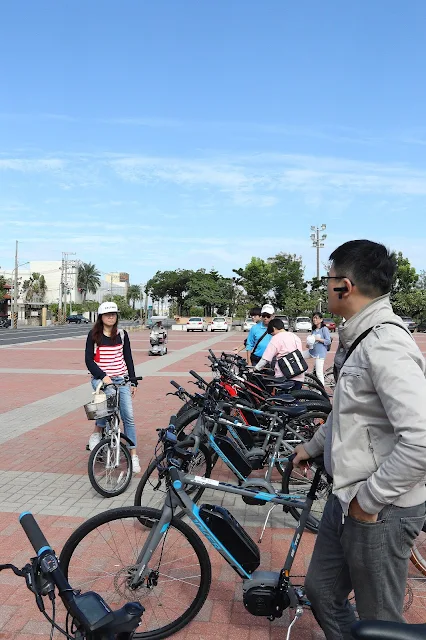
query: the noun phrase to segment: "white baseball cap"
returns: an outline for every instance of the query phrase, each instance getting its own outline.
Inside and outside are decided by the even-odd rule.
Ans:
[[[275,311],[273,306],[270,304],[266,304],[262,306],[261,313],[267,313],[273,315]]]
[[[114,302],[104,302],[99,306],[98,311],[98,315],[101,315],[107,313],[118,313],[118,308],[116,303]]]

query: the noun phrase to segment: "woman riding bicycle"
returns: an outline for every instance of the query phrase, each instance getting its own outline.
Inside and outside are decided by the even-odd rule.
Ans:
[[[86,341],[85,362],[88,369],[92,376],[92,386],[95,390],[100,380],[106,385],[113,383],[121,385],[124,381],[124,376],[135,377],[135,373],[129,338],[126,330],[118,330],[118,306],[113,302],[104,302],[99,307],[97,321],[89,333]],[[119,387],[120,401],[120,413],[124,428],[124,434],[135,444],[130,449],[132,460],[133,473],[139,473],[141,469],[136,449],[136,434],[133,410],[132,399],[136,391],[137,381]],[[97,419],[95,430],[90,437],[88,446],[91,451],[101,439],[102,430],[106,423],[106,419]],[[110,388],[106,387],[106,394],[111,393]]]

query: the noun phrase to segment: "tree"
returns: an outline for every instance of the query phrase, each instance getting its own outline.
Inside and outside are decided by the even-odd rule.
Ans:
[[[418,282],[419,278],[415,268],[411,266],[409,260],[403,256],[402,252],[397,253],[397,264],[396,275],[392,291],[392,295],[402,292],[406,293],[412,290]]]
[[[164,299],[166,296],[176,301],[178,314],[182,314],[184,302],[188,292],[189,284],[194,271],[178,269],[174,271],[159,271],[148,281],[145,289],[145,293],[151,296],[154,301]]]
[[[289,300],[296,294],[303,293],[306,289],[306,284],[304,280],[304,269],[301,257],[298,257],[294,254],[280,253],[268,259],[270,270],[271,283],[277,307],[283,311],[289,312],[288,308]]]
[[[260,258],[252,257],[250,262],[244,268],[232,269],[239,277],[236,283],[243,287],[251,304],[261,305],[268,301],[268,294],[271,289],[271,269],[270,264]]]
[[[139,285],[131,285],[128,287],[127,294],[127,300],[128,302],[132,301],[132,308],[134,312],[135,308],[136,300],[140,300],[141,296],[141,289]]]
[[[44,276],[38,273],[32,273],[31,277],[23,282],[23,289],[25,293],[25,298],[26,302],[43,302],[47,291],[47,285]]]
[[[417,288],[422,290],[426,290],[426,272],[425,270],[421,270],[418,275],[419,276],[416,285]]]
[[[0,303],[1,305],[3,301],[5,297],[5,296],[8,292],[8,290],[6,288],[6,279],[2,276],[0,276]]]
[[[194,306],[198,306],[204,308],[204,315],[213,315],[215,308],[218,313],[224,314],[229,310],[232,305],[233,295],[233,284],[232,279],[221,276],[214,268],[207,274],[203,268],[194,273],[189,282],[188,294],[185,300],[185,308],[189,309]]]
[[[97,270],[95,265],[89,262],[90,263],[83,263],[79,265],[77,279],[77,285],[78,289],[82,292],[83,296],[83,302],[87,301],[86,300],[87,292],[95,294],[101,284],[100,276],[101,276],[100,272]]]
[[[395,294],[392,299],[393,310],[399,315],[409,315],[419,320],[423,319],[426,315],[426,290],[414,289],[411,291],[401,291]]]

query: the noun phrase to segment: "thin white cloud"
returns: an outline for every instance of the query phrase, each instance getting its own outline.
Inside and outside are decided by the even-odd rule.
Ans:
[[[63,170],[66,164],[64,160],[59,158],[40,158],[36,159],[28,158],[6,158],[4,159],[0,159],[0,170],[21,172],[22,173],[58,172]]]

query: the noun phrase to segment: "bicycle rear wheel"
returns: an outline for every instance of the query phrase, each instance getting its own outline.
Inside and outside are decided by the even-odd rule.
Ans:
[[[159,545],[154,551],[149,562],[150,571],[138,588],[130,589],[129,582],[135,569],[138,556],[143,548],[152,527],[161,518],[161,512],[154,509],[135,507],[124,507],[107,511],[91,518],[78,527],[65,544],[59,558],[61,567],[74,589],[93,590],[100,594],[113,609],[121,608],[126,602],[139,601],[145,608],[141,623],[133,638],[156,640],[168,637],[181,629],[195,617],[206,600],[211,585],[211,566],[208,553],[198,535],[185,523],[173,518]]]
[[[132,466],[131,455],[127,447],[120,440],[119,462],[118,466],[115,466],[117,450],[116,445],[116,439],[112,445],[111,438],[103,438],[95,447],[90,454],[88,464],[88,475],[93,488],[101,495],[106,498],[117,496],[124,492],[129,485],[132,475]]]

